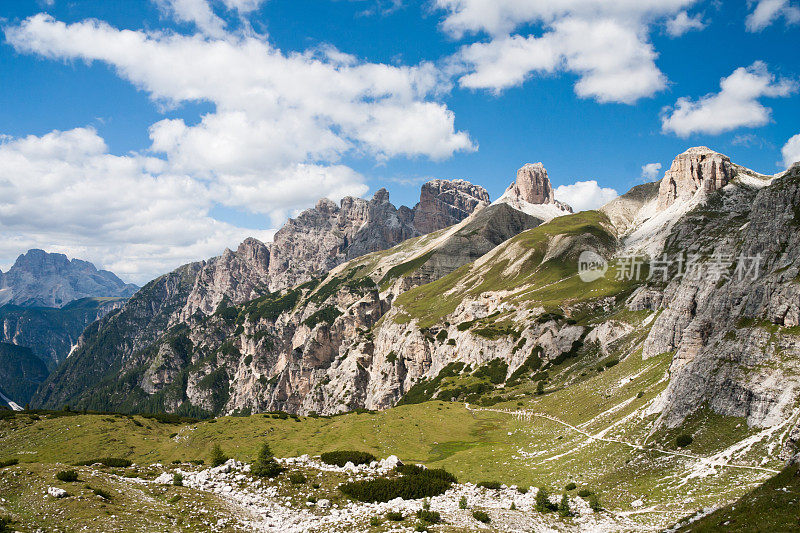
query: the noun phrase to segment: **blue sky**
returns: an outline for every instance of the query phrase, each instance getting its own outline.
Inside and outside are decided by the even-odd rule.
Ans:
[[[386,186],[395,205],[416,203],[421,182],[429,178],[463,178],[486,187],[493,199],[500,195],[523,163],[543,161],[556,187],[594,181],[562,190],[562,198],[581,207],[596,207],[614,191],[622,193],[642,180],[645,164],[654,180],[661,177],[675,155],[694,145],[707,145],[762,173],[777,173],[800,155],[800,65],[797,58],[800,11],[791,1],[593,0],[425,0],[166,0],[118,2],[73,0],[3,2],[0,53],[0,188],[7,201],[0,204],[0,266],[5,270],[18,254],[33,245],[91,260],[139,284],[184,262],[213,256],[250,234],[267,240],[284,218],[312,205],[319,196],[366,195]]]

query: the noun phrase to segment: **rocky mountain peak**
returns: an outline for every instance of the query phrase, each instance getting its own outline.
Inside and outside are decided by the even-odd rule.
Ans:
[[[525,165],[517,171],[516,181],[507,188],[506,194],[511,194],[528,203],[535,204],[551,204],[555,202],[554,192],[546,170],[542,163],[540,162],[533,164],[529,163]]]
[[[33,249],[18,257],[15,263],[6,274],[0,273],[0,306],[8,304],[30,307],[62,307],[75,300],[88,297],[129,297],[138,290],[138,286],[126,284],[113,273],[97,269],[92,263],[76,259],[70,260],[65,254],[49,253],[39,249]]]
[[[657,205],[659,210],[666,209],[678,201],[692,198],[699,192],[707,194],[723,188],[736,175],[729,157],[702,146],[691,148],[676,157],[662,180],[660,185]]]
[[[389,203],[389,192],[384,188],[380,188],[374,195],[372,201],[374,203]]]
[[[544,165],[540,162],[535,164],[527,163],[517,171],[516,179],[495,203],[506,203],[519,210],[545,221],[565,214],[572,213],[571,207],[555,199],[554,191]]]

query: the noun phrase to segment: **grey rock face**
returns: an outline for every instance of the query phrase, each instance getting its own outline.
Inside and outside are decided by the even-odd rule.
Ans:
[[[86,333],[75,353],[58,371],[59,376],[46,384],[35,401],[56,405],[68,402],[77,406],[101,397],[110,405],[158,394],[166,410],[176,410],[184,401],[210,412],[277,410],[330,413],[351,407],[360,407],[379,392],[368,393],[374,343],[363,337],[391,308],[392,290],[380,293],[377,285],[386,273],[376,269],[371,278],[351,287],[344,274],[332,274],[317,288],[324,297],[316,295],[313,283],[266,295],[235,308],[230,317],[217,313],[174,311],[184,297],[197,294],[197,280],[208,271],[208,264],[198,264],[183,274],[192,289],[167,288],[179,279],[176,272],[144,287],[121,312],[111,316]],[[543,221],[502,204],[485,208],[442,235],[414,272],[408,272],[408,286],[430,282],[477,258],[517,233],[537,226]],[[110,389],[76,388],[68,384],[79,377],[81,366],[125,376],[134,371],[137,384],[114,382]],[[155,298],[171,300],[156,314],[146,305]],[[340,389],[319,386],[325,380],[345,385],[351,394],[344,398]],[[321,320],[311,320],[318,313],[334,309],[347,311]],[[394,391],[374,403],[404,391],[402,383],[385,385]],[[338,207],[323,201],[314,214],[329,209],[332,214]],[[342,353],[349,351],[363,355],[342,360]],[[407,260],[409,252],[401,249],[397,263]],[[409,375],[409,380],[418,378],[418,372],[430,370],[421,367]],[[179,377],[191,365],[184,387]],[[121,339],[113,347],[103,346],[108,339]],[[97,354],[114,353],[98,362]],[[419,339],[421,332],[415,329],[413,339]],[[499,347],[485,353],[498,353]]]
[[[533,164],[527,163],[517,171],[516,180],[510,184],[502,196],[496,203],[507,203],[532,215],[534,210],[541,216],[545,216],[548,220],[554,217],[573,212],[571,207],[555,199],[554,192],[546,170],[541,162]],[[537,209],[536,206],[541,206],[545,209]]]
[[[91,263],[76,259],[70,260],[63,254],[48,253],[34,249],[20,256],[12,267],[7,273],[0,275],[0,306],[7,304],[31,307],[62,307],[75,300],[87,297],[129,297],[138,290],[137,286],[125,283],[112,273],[107,271],[99,271]]]
[[[205,321],[216,312],[310,280],[349,260],[372,252],[384,250],[420,233],[414,226],[415,214],[427,225],[448,224],[462,220],[489,200],[486,191],[467,182],[437,180],[423,188],[420,204],[413,210],[404,207],[396,208],[389,202],[388,192],[381,188],[370,201],[346,197],[339,206],[326,198],[291,220],[276,235],[270,246],[249,238],[235,251],[227,250],[219,257],[185,266],[148,284],[120,311],[93,325],[79,341],[75,358],[70,358],[43,387],[34,400],[34,404],[60,404],[73,396],[75,383],[91,384],[92,378],[104,375],[114,368],[128,368],[132,365],[148,364],[139,384],[148,395],[165,391],[192,357],[191,353],[158,345],[154,358],[144,350],[158,341],[174,337],[173,332],[205,328]],[[184,399],[183,392],[200,402],[194,405],[217,410],[220,399],[205,397],[201,371],[178,397],[171,396],[164,408],[175,409]],[[203,368],[210,373],[220,368],[209,361]],[[207,344],[213,341],[199,335]],[[281,337],[287,334],[281,325]],[[225,340],[214,337],[214,342]]]
[[[516,180],[507,190],[528,203],[537,204],[554,203],[555,199],[552,187],[547,172],[542,163],[538,163],[532,164],[528,163],[518,170]]]
[[[735,183],[711,199],[710,203],[692,211],[675,226],[666,246],[669,252],[704,253],[706,266],[715,258],[760,257],[758,275],[739,279],[732,265],[721,280],[686,276],[672,280],[664,287],[647,286],[633,295],[629,306],[662,309],[644,345],[644,357],[674,351],[670,384],[660,398],[661,422],[671,426],[678,425],[701,405],[707,405],[717,413],[746,417],[750,425],[771,426],[787,418],[800,391],[799,371],[800,337],[794,332],[800,320],[800,286],[797,282],[800,262],[800,234],[798,230],[797,207],[800,203],[800,173],[799,169],[774,180],[771,185],[758,189]]]
[[[729,158],[706,147],[694,147],[676,157],[660,184],[658,203],[659,210],[665,209],[677,201],[690,198],[700,190],[708,194],[721,189],[730,182],[734,175],[734,171]]]
[[[425,183],[422,188],[419,202],[414,209],[413,225],[418,234],[427,234],[458,223],[477,210],[488,205],[491,201],[488,193],[483,187],[477,186],[463,180],[455,180],[451,181],[437,179]]]
[[[223,254],[204,263],[194,282],[194,286],[180,315],[180,319],[184,320],[198,311],[207,315],[215,312],[222,303],[237,304],[259,297],[267,291],[269,280],[269,272],[270,254],[268,246],[252,237],[242,242],[236,251],[226,250]]]
[[[412,224],[413,214],[408,208],[396,208],[388,201],[388,192],[381,188],[370,201],[346,196],[339,206],[327,199],[320,200],[314,208],[304,211],[295,219],[290,219],[276,234],[271,247],[271,259],[269,267],[270,289],[277,290],[292,286],[306,281],[329,270],[350,259],[375,251],[383,250],[418,234]]]

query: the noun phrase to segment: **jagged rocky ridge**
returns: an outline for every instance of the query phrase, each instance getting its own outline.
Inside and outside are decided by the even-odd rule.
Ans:
[[[242,303],[310,278],[350,259],[371,251],[382,250],[421,233],[416,226],[428,229],[451,225],[489,204],[488,193],[482,188],[461,180],[433,180],[422,187],[420,201],[412,210],[405,207],[397,209],[389,202],[388,193],[381,188],[370,201],[350,197],[343,199],[339,207],[328,200],[321,200],[315,208],[304,212],[296,219],[292,219],[276,234],[275,242],[268,246],[254,239],[248,239],[235,251],[226,250],[222,256],[203,262],[187,265],[149,284],[124,310],[123,318],[115,319],[115,330],[126,337],[119,348],[120,354],[139,351],[165,333],[170,326],[199,319],[222,307]],[[80,369],[72,377],[82,383],[90,383],[110,368],[102,364],[83,373]],[[110,360],[118,355],[101,351],[94,356]]]
[[[702,407],[721,414],[745,417],[750,425],[769,426],[791,419],[798,394],[798,218],[800,166],[774,179],[726,162],[723,173],[696,171],[708,162],[728,159],[707,149],[693,149],[681,155],[665,176],[677,187],[654,184],[641,185],[598,211],[559,216],[539,226],[508,201],[496,203],[450,229],[411,239],[388,251],[373,253],[334,268],[327,276],[238,305],[221,306],[211,315],[196,313],[164,334],[139,335],[122,358],[109,357],[108,340],[135,327],[147,331],[137,319],[122,325],[112,316],[85,337],[81,354],[39,399],[44,403],[72,402],[88,407],[151,408],[222,413],[274,410],[331,413],[358,408],[384,409],[407,397],[464,398],[467,391],[444,387],[442,379],[496,363],[503,366],[501,382],[525,378],[574,358],[599,361],[673,353],[668,387],[649,408],[660,426],[676,427]],[[654,256],[697,253],[707,267],[713,255],[762,255],[761,276],[744,282],[730,275],[712,283],[687,277],[616,279],[625,255],[646,253]],[[611,267],[605,279],[586,285],[576,277],[578,255],[587,248],[610,260]],[[476,243],[475,234],[487,239],[473,251],[448,264],[466,246],[452,244],[461,239]],[[100,369],[84,382],[85,368]],[[505,225],[507,231],[485,238]]]

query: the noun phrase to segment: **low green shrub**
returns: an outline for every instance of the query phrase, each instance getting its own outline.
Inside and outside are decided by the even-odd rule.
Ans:
[[[11,527],[14,522],[10,516],[0,515],[0,533],[11,533],[15,530]]]
[[[4,460],[0,461],[0,468],[3,468],[16,465],[20,462],[19,461],[18,459],[7,459],[9,460]]]
[[[78,473],[74,470],[67,470],[65,471],[59,471],[56,475],[56,479],[63,482],[74,482],[78,480]]]
[[[568,491],[576,490],[577,486],[574,482],[570,482],[565,486],[565,490]]]
[[[87,486],[88,489],[92,491],[93,494],[102,498],[105,500],[110,500],[112,499],[112,495],[108,492],[102,489],[98,488],[93,488],[89,486]]]
[[[391,511],[386,514],[386,518],[391,521],[399,522],[404,520],[405,516],[400,512]]]
[[[677,447],[683,448],[689,446],[693,441],[693,436],[686,434],[680,434],[676,439],[676,443]]]
[[[446,492],[456,480],[455,476],[441,469],[425,469],[412,465],[404,465],[394,471],[399,477],[381,477],[370,480],[358,481],[343,484],[339,486],[340,491],[354,499],[366,502],[386,502],[399,497],[408,500],[418,499],[436,496]]]
[[[459,502],[459,509],[466,509],[468,508],[468,504],[467,500],[465,496],[462,496]]]
[[[289,481],[293,484],[302,484],[306,483],[307,479],[305,475],[301,473],[297,472],[289,475]]]
[[[567,494],[563,494],[559,505],[558,506],[558,510],[559,514],[563,517],[567,517],[572,516],[572,512],[569,506],[569,500]]]
[[[586,498],[592,495],[593,494],[592,491],[591,491],[587,489],[580,489],[582,490],[578,491],[578,496],[582,498]]]
[[[486,512],[479,510],[475,510],[477,511],[473,511],[473,518],[478,521],[483,523],[487,523],[488,524],[491,520],[489,516]]]
[[[328,452],[321,454],[321,459],[324,463],[341,467],[345,466],[348,462],[352,462],[355,465],[368,464],[376,460],[375,456],[368,452],[352,451],[342,450],[344,451],[338,451]]]
[[[590,507],[593,511],[598,512],[602,510],[602,507],[597,496],[595,494],[591,494],[589,498],[589,503]]]
[[[176,486],[183,486],[183,481],[184,479],[182,474],[178,472],[175,472],[173,476],[173,485]]]
[[[481,487],[489,489],[498,490],[502,488],[502,484],[500,482],[494,481],[482,481],[477,484],[478,487]]]

